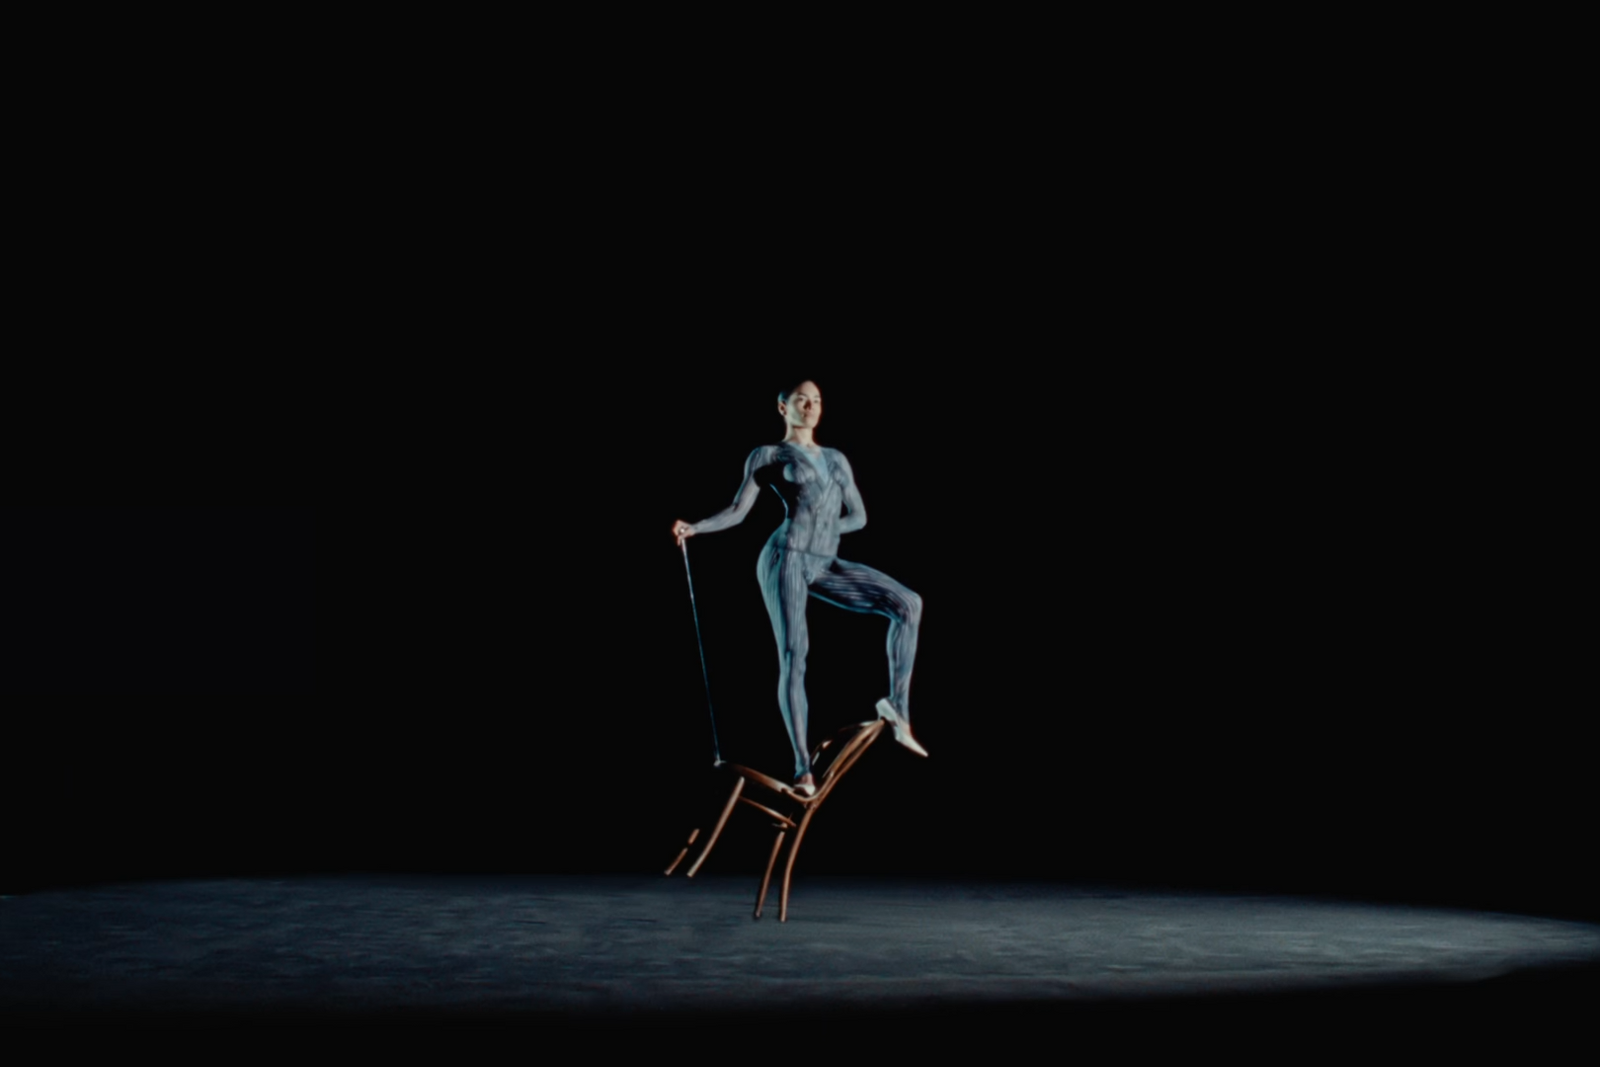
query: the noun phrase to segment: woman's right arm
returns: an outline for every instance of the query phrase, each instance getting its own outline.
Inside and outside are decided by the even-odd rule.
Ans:
[[[703,533],[716,532],[738,524],[747,516],[760,492],[755,472],[771,463],[775,452],[775,446],[763,446],[754,450],[747,459],[742,483],[731,505],[722,511],[697,523],[691,524],[680,520],[673,525],[673,533],[680,544],[688,537]]]

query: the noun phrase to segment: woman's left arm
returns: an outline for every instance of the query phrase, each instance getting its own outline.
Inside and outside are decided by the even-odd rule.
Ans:
[[[855,482],[853,471],[849,463],[841,453],[835,451],[833,454],[843,475],[845,514],[840,523],[838,531],[842,534],[860,530],[866,525],[867,517],[863,501]]]

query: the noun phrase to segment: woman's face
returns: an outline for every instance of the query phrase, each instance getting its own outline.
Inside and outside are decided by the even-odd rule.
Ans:
[[[780,401],[778,405],[779,412],[790,426],[809,428],[815,428],[820,419],[822,408],[822,401],[819,388],[812,381],[804,381],[792,392],[787,403]]]

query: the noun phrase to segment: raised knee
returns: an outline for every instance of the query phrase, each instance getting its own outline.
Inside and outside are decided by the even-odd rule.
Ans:
[[[920,617],[922,613],[923,600],[918,593],[907,591],[904,608],[906,621],[915,623],[920,621]]]

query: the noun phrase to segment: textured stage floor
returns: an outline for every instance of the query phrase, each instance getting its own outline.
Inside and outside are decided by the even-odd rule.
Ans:
[[[1104,1007],[1210,1009],[1231,1004],[1389,1004],[1426,990],[1428,1003],[1537,1005],[1554,1014],[1589,996],[1600,955],[1600,927],[1554,919],[1307,899],[1133,891],[1051,885],[807,879],[796,884],[788,923],[751,919],[754,878],[363,876],[132,884],[43,892],[0,900],[0,1017],[11,1024],[77,1020],[656,1021],[798,1013],[908,1013],[942,1021]]]

